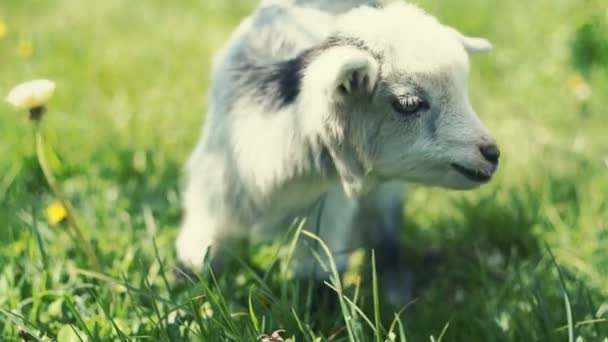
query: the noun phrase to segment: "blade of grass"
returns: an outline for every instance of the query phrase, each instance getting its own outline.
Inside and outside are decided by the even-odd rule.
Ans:
[[[554,266],[557,269],[560,282],[562,289],[564,299],[564,303],[567,317],[568,329],[569,342],[574,342],[574,327],[572,311],[570,300],[566,285],[565,279],[561,268],[557,262],[555,257],[552,251],[548,245],[546,245],[547,250],[550,256]]]
[[[589,289],[586,289],[585,293],[586,297],[586,304],[589,311],[590,312],[595,316],[595,305]],[[596,337],[600,339],[601,333],[599,325],[595,324],[594,324],[594,329],[596,333]]]
[[[201,334],[205,339],[205,340],[209,340],[209,336],[206,328],[205,327],[200,315],[198,309],[195,304],[195,299],[191,299],[190,302],[190,308],[192,311],[193,316],[195,321],[199,327],[199,330]]]
[[[372,250],[372,282],[373,302],[376,333],[376,342],[382,342],[381,330],[380,325],[380,308],[379,295],[377,274],[376,267],[375,252],[376,251]]]
[[[46,250],[38,225],[36,205],[32,203],[32,229],[34,234],[36,238],[39,251],[42,263],[45,271],[49,270],[48,258]]]
[[[449,320],[445,325],[437,340],[437,342],[441,342],[443,339],[450,325],[450,324]]]
[[[40,123],[37,123],[35,127],[35,135],[36,153],[40,167],[50,188],[54,194],[62,204],[67,212],[66,217],[68,223],[88,257],[91,266],[98,272],[102,272],[103,270],[96,253],[89,240],[86,239],[81,225],[76,215],[76,212],[65,194],[61,185],[56,178],[48,161],[47,156],[47,147],[45,144],[42,129]]]
[[[125,289],[129,289],[149,299],[153,299],[166,304],[172,305],[173,303],[171,300],[161,297],[147,291],[138,288],[110,277],[104,274],[93,271],[85,270],[77,268],[70,269],[77,274],[87,277],[99,280],[105,282],[124,287]]]
[[[279,301],[273,293],[271,289],[263,278],[261,278],[253,268],[247,264],[247,262],[237,255],[232,251],[228,248],[225,247],[221,250],[240,264],[239,265],[245,269],[265,292],[273,301]]]
[[[156,237],[155,236],[152,240],[156,259],[159,264],[159,271],[165,287],[170,299],[172,299],[173,293],[166,277],[165,271],[164,264],[161,259],[158,249],[156,241]]]
[[[206,289],[208,298],[212,300],[213,304],[215,304],[215,308],[219,310],[223,317],[231,333],[236,336],[239,336],[238,330],[234,323],[230,314],[228,311],[228,305],[223,295],[215,274],[209,265],[209,275],[211,278],[214,286],[217,290],[217,294],[213,293],[212,289],[205,282],[201,280],[201,284]]]
[[[304,329],[304,326],[302,322],[296,312],[294,308],[292,308],[292,313],[296,321],[299,330],[300,330],[304,337],[307,337],[307,335],[310,335],[310,339],[307,340],[310,341],[314,341],[316,338],[314,334],[308,326],[307,324],[307,326],[308,330]]]
[[[590,325],[597,326],[599,322],[600,323],[608,323],[608,319],[604,318],[599,318],[595,319],[591,319],[577,322],[575,324],[576,327],[580,327]],[[561,331],[566,330],[569,328],[567,324],[556,329],[556,331]]]
[[[349,337],[349,341],[356,341],[354,336],[351,317],[348,310],[347,306],[342,294],[342,287],[339,274],[337,268],[335,260],[328,246],[323,242],[321,238],[314,234],[305,230],[301,233],[314,240],[319,244],[329,260],[329,264],[335,288],[338,294],[340,306]]]
[[[130,287],[125,287],[126,289],[127,294],[129,298],[133,303],[137,303],[138,302],[135,298]],[[141,309],[138,305],[134,305],[135,309],[134,311],[140,321],[143,321],[142,312],[141,314]],[[123,272],[122,276],[124,283],[128,283],[128,279],[126,274],[124,273]]]
[[[319,243],[315,242],[313,247],[309,248],[313,255],[317,261],[311,268],[310,271],[307,291],[306,302],[306,314],[305,319],[308,321],[313,310],[312,311],[313,294],[316,283],[316,279],[317,265],[321,264],[320,258],[318,256]],[[322,195],[314,204],[312,209],[316,208],[317,212],[316,214],[314,230],[315,230],[315,236],[320,236],[321,224],[322,217],[325,207],[326,195]],[[302,220],[302,224],[305,225],[307,221],[307,217]]]
[[[391,324],[388,332],[387,335],[394,333],[394,329],[398,324],[401,329],[401,316],[404,311],[413,303],[417,300],[414,299],[409,303],[404,306],[400,311],[394,314],[395,316]],[[404,334],[403,333],[401,337],[400,335],[400,341],[405,342],[406,342],[406,339]]]
[[[76,328],[71,324],[69,326],[72,330],[76,336],[79,340],[81,342],[85,342]]]
[[[157,323],[160,327],[161,331],[165,334],[166,341],[171,341],[171,338],[169,332],[166,328],[164,324],[163,318],[160,311],[158,304],[153,295],[151,295],[151,302],[155,313],[158,319],[158,323]],[[149,293],[152,293],[153,290],[152,290],[151,286],[147,277],[144,277],[144,284]]]
[[[303,227],[304,229],[305,220],[301,220],[297,227],[293,237],[290,244],[287,254],[287,256],[282,266],[281,272],[284,274],[288,271],[294,257],[296,248],[300,238]],[[285,296],[287,292],[287,286],[289,282],[283,281],[281,285],[281,296]]]
[[[84,331],[87,336],[91,341],[95,340],[91,332],[85,323],[83,318],[71,299],[71,297],[67,295],[64,295],[64,300],[72,314],[76,319],[79,325]]]
[[[400,318],[399,320],[398,318],[397,322],[399,329],[399,337],[400,341],[405,342],[407,342],[407,339],[403,325]]]
[[[256,335],[259,335],[261,330],[260,329],[259,322],[255,313],[252,300],[253,293],[255,286],[251,286],[250,289],[248,299],[248,303],[249,315],[252,323],[255,330]]]
[[[376,327],[369,317],[363,312],[361,308],[360,308],[350,299],[346,296],[342,295],[343,299],[349,304],[354,311],[356,311],[367,324],[373,332],[375,336],[379,334],[376,329]],[[329,283],[325,282],[326,283],[324,284],[337,293],[337,289]]]
[[[539,288],[535,288],[532,293],[534,297],[537,304],[537,309],[536,310],[538,314],[536,316],[539,321],[546,339],[550,340],[551,336],[550,325],[551,319],[548,311],[548,307],[545,298],[543,294]]]
[[[2,202],[5,198],[8,190],[20,174],[22,165],[18,164],[13,164],[0,183],[0,202]]]
[[[42,341],[39,336],[40,331],[36,331],[32,328],[33,324],[27,321],[23,317],[12,312],[11,311],[0,308],[0,314],[4,315],[7,319],[20,329],[24,331],[31,337],[38,341]]]
[[[359,299],[361,284],[360,278],[359,280],[358,278],[355,285],[355,288],[352,301],[356,306]],[[355,310],[354,309],[352,313],[353,319],[357,319],[357,311]]]
[[[284,246],[290,241],[290,237],[293,235],[297,235],[298,225],[298,220],[295,220],[289,227],[287,231],[280,239],[279,247],[276,251],[270,263],[270,266],[266,269],[262,278],[264,282],[268,282],[268,278],[272,275],[274,270],[277,265],[279,265],[281,274],[285,274],[285,267],[279,263],[281,260],[280,256]],[[292,242],[290,245],[293,244],[293,237]],[[296,233],[294,234],[294,228]]]
[[[93,290],[90,291],[90,292],[92,296],[95,300],[102,311],[107,320],[111,323],[114,329],[120,340],[124,342],[128,342],[129,340],[128,338],[121,330],[117,325],[115,321],[108,311],[108,310],[103,304],[99,298]]]

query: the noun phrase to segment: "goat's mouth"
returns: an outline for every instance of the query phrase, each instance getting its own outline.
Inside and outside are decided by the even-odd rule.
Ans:
[[[452,163],[451,165],[453,169],[454,169],[466,178],[474,182],[481,183],[486,183],[490,181],[494,172],[486,170],[478,169],[470,169],[456,163]]]

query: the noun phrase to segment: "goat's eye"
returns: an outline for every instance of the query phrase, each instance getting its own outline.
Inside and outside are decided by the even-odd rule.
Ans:
[[[393,109],[399,113],[405,115],[411,115],[415,114],[421,110],[429,108],[428,104],[418,96],[411,96],[404,99],[397,99],[393,100],[392,105]]]

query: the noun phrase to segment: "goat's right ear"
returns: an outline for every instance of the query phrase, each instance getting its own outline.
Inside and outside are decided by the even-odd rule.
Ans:
[[[321,53],[314,59],[306,70],[305,79],[307,86],[320,90],[327,100],[336,104],[343,102],[350,96],[362,96],[369,95],[373,92],[379,77],[380,68],[376,59],[367,51],[351,46],[338,46],[331,47]]]
[[[474,37],[470,37],[463,34],[459,31],[449,26],[445,26],[447,30],[451,32],[460,42],[469,54],[474,54],[487,53],[492,50],[492,46],[491,42],[484,38]]]

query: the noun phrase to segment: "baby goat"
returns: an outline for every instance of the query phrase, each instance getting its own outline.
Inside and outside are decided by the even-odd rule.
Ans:
[[[365,246],[378,249],[379,266],[385,265],[384,274],[395,279],[398,250],[405,182],[457,189],[473,189],[490,180],[498,165],[499,151],[494,139],[478,118],[469,101],[467,91],[469,68],[468,53],[485,52],[492,48],[487,40],[467,37],[441,23],[414,5],[395,3],[386,6],[370,0],[277,0],[263,2],[253,15],[244,20],[215,61],[212,76],[211,101],[202,136],[187,165],[187,181],[184,197],[185,216],[176,245],[179,262],[191,268],[201,268],[208,249],[213,254],[224,241],[241,237],[257,240],[273,236],[290,226],[295,218],[307,218],[307,230],[319,230],[320,236],[336,254],[339,268],[345,267],[346,252],[365,240]]]

